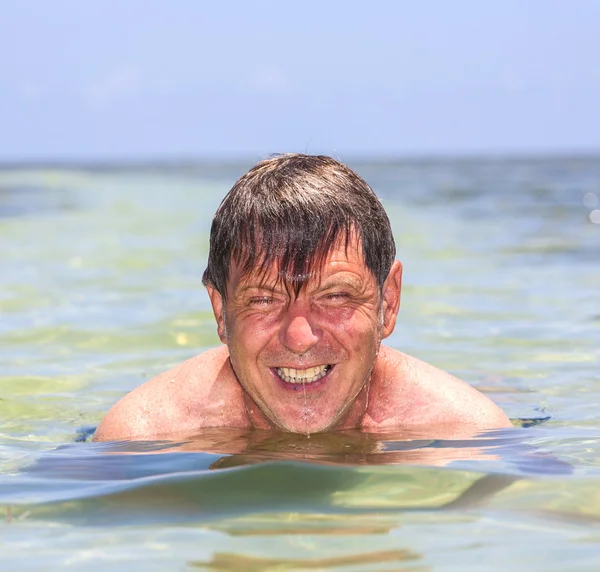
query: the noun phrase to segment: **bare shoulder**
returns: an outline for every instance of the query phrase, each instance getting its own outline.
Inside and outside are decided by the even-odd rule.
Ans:
[[[376,425],[397,423],[407,426],[411,425],[456,423],[467,424],[483,429],[490,428],[512,427],[511,422],[498,406],[477,390],[454,376],[430,364],[391,348],[382,346],[374,372],[372,387],[375,397],[373,407],[369,407],[369,414]]]
[[[135,439],[147,439],[160,435],[179,432],[193,431],[202,427],[221,426],[241,427],[248,424],[242,399],[241,389],[230,366],[227,348],[223,346],[202,353],[153,378],[124,396],[111,408],[102,420],[94,436],[95,441]]]

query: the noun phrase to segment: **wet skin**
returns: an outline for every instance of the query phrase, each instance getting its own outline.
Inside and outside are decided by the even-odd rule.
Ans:
[[[330,252],[321,271],[307,281],[306,287],[296,296],[279,280],[277,267],[270,269],[265,275],[253,274],[242,276],[237,266],[232,264],[225,303],[214,287],[208,289],[217,322],[220,340],[228,346],[232,368],[245,392],[245,401],[254,425],[261,427],[276,426],[292,432],[320,432],[336,427],[356,426],[356,421],[366,411],[370,376],[383,339],[393,331],[399,305],[402,268],[400,262],[395,262],[380,294],[375,278],[364,264],[361,244],[353,238],[347,248],[340,243]],[[293,384],[282,379],[282,369],[318,371],[325,376],[311,382],[301,376]]]
[[[374,277],[364,264],[360,242],[352,236],[347,249],[338,244],[332,249],[319,272],[311,275],[297,297],[287,290],[278,278],[278,268],[272,268],[262,275],[252,273],[242,276],[235,264],[231,266],[225,299],[213,288],[208,288],[220,339],[226,346],[209,350],[161,374],[124,396],[106,415],[96,431],[94,440],[149,439],[178,432],[192,433],[207,427],[249,428],[306,433],[351,429],[373,430],[430,426],[465,427],[470,431],[512,426],[505,414],[487,398],[467,384],[434,366],[380,344],[394,329],[400,302],[402,267],[399,261],[395,261],[380,292]]]

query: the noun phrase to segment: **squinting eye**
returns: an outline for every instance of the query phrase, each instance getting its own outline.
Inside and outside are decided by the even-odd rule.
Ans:
[[[267,305],[272,303],[273,302],[273,298],[265,296],[261,297],[255,297],[250,299],[250,304],[255,305]]]
[[[326,299],[333,301],[341,301],[348,298],[350,296],[346,293],[340,292],[334,292],[336,293],[332,293],[325,295]]]

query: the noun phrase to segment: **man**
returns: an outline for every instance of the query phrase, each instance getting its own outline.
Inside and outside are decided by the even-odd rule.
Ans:
[[[364,181],[344,165],[328,157],[291,154],[263,160],[237,181],[217,210],[212,224],[208,265],[203,278],[213,308],[218,334],[224,346],[205,352],[156,377],[122,398],[107,414],[96,431],[95,440],[147,439],[217,427],[251,428],[306,433],[355,428],[367,430],[437,426],[465,426],[475,430],[511,426],[502,410],[473,388],[437,368],[380,344],[394,329],[400,302],[402,266],[395,258],[395,246],[389,220],[378,198]]]

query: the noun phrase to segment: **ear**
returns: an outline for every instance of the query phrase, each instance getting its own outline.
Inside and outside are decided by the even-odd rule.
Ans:
[[[395,327],[397,315],[400,307],[402,276],[402,265],[400,261],[396,260],[392,265],[389,273],[382,290],[382,316],[383,320],[382,329],[382,338],[387,338],[393,331]]]
[[[225,321],[225,315],[223,299],[220,293],[212,286],[206,286],[211,303],[213,311],[217,324],[217,333],[222,343],[227,344],[227,339]]]

